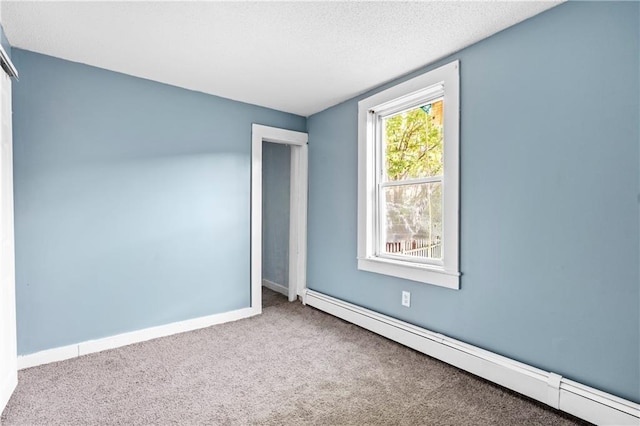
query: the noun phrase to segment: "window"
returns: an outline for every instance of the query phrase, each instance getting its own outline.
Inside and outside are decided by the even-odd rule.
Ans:
[[[378,93],[359,102],[358,130],[359,135],[358,192],[358,268],[364,270],[451,288],[459,288],[459,96],[459,62],[455,61]]]

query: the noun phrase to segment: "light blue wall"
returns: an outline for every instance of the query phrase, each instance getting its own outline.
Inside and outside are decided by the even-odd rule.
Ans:
[[[426,69],[459,58],[461,66],[461,290],[457,291],[359,271],[356,264],[357,128],[357,99],[350,100],[308,118],[310,159],[308,284],[310,288],[445,334],[640,403],[639,218],[639,3],[567,3],[478,43]],[[401,290],[412,291],[412,308],[401,307]]]
[[[289,257],[290,189],[290,165],[291,151],[288,145],[273,143],[263,143],[263,216],[262,220],[263,228],[262,260],[263,278],[275,283],[288,287]]]
[[[248,307],[250,302],[250,170],[251,126],[253,122],[296,130],[305,130],[305,118],[165,85],[14,48],[13,57],[21,77],[13,92],[14,126],[15,213],[18,351],[23,354],[157,325]]]

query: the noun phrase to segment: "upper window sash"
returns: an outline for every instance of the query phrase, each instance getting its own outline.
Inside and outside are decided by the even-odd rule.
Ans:
[[[379,182],[378,185],[383,188],[386,187],[406,185],[426,183],[441,182],[444,180],[442,175],[433,176],[422,178],[416,178],[408,179],[393,181],[387,180]]]
[[[380,105],[369,111],[371,123],[373,127],[372,132],[375,136],[376,178],[376,182],[384,182],[388,181],[385,162],[386,157],[385,134],[385,128],[384,121],[402,113],[415,109],[423,105],[435,102],[439,100],[444,100],[444,83],[439,83],[424,89],[416,92],[410,95],[405,96]]]
[[[413,108],[420,104],[431,102],[443,97],[445,89],[443,82],[439,82],[428,87],[390,101],[381,104],[376,106],[370,110],[370,113],[374,114],[376,119],[383,119],[391,117]]]

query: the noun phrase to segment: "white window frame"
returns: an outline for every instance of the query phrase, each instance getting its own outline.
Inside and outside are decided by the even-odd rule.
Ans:
[[[460,289],[459,252],[459,128],[460,107],[459,92],[459,61],[455,61],[365,98],[358,103],[358,269],[454,289]],[[443,152],[444,171],[442,184],[443,204],[443,254],[442,261],[428,262],[379,255],[377,228],[378,213],[377,196],[376,162],[380,161],[381,137],[376,137],[378,113],[399,106],[420,106],[421,102],[440,85],[444,86],[443,131],[444,135]]]

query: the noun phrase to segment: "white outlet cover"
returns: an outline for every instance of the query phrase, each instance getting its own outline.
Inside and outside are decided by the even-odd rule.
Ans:
[[[402,294],[402,305],[408,307],[410,307],[410,296],[411,296],[410,292],[406,291],[403,291]]]

